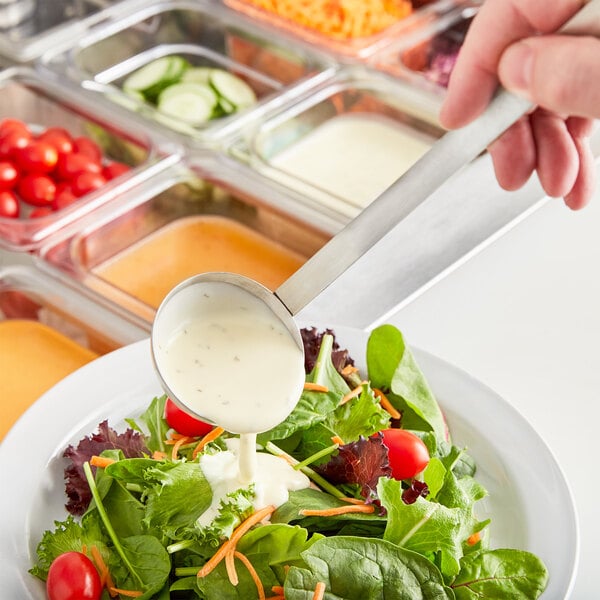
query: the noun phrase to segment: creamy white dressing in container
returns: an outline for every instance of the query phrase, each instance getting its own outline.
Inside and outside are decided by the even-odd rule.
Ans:
[[[297,178],[295,183],[287,178],[285,182],[303,193],[310,193],[306,187],[306,183],[362,209],[389,187],[421,157],[431,146],[431,142],[427,137],[404,126],[393,119],[380,115],[360,113],[349,113],[334,117],[320,125],[284,150],[269,159],[270,166]],[[319,202],[331,204],[323,194],[317,194]]]

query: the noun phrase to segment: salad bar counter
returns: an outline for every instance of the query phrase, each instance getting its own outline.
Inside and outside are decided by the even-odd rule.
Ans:
[[[154,374],[147,341],[159,306],[173,287],[198,273],[221,271],[244,275],[274,291],[395,182],[445,134],[437,117],[456,55],[480,4],[475,0],[336,2],[262,2],[258,0],[62,0],[54,2],[0,0],[0,467],[4,478],[14,471],[7,454],[43,424],[38,455],[30,457],[31,481],[24,487],[12,519],[1,518],[0,581],[13,599],[69,598],[53,592],[51,563],[69,549],[86,559],[98,598],[275,598],[279,600],[379,598],[472,598],[471,591],[499,598],[565,598],[571,590],[577,555],[576,519],[568,487],[544,441],[504,401],[436,358],[416,351],[419,366],[398,330],[375,329],[380,338],[365,335],[547,201],[536,181],[509,195],[496,185],[489,156],[483,153],[449,180],[300,313],[298,320],[309,334],[313,325],[340,333],[314,348],[304,339],[306,356],[314,351],[317,365],[306,365],[307,384],[298,405],[281,425],[258,435],[258,449],[307,481],[265,514],[253,486],[216,493],[231,482],[211,480],[209,461],[241,452],[235,435],[212,428],[188,434],[167,417],[169,405]],[[513,428],[514,451],[535,451],[540,460],[531,468],[514,465],[514,454],[474,434],[474,419],[465,417],[457,394],[482,403],[476,414],[485,422],[496,416]],[[397,475],[392,451],[361,446],[407,430],[424,446],[428,458],[414,473]],[[536,493],[557,498],[556,531],[567,556],[556,561],[556,540],[546,534],[524,498],[530,480]],[[373,462],[370,477],[339,478],[353,452]],[[342,563],[357,553],[374,574],[371,583],[352,578]],[[63,510],[83,488],[90,494],[74,521]],[[63,470],[72,459],[80,479],[64,492]],[[183,507],[192,480],[206,492],[198,503]],[[337,339],[352,351],[344,364],[336,363]],[[335,553],[341,558],[328,575],[322,563]],[[263,382],[238,381],[241,390]],[[250,521],[253,511],[270,522]]]

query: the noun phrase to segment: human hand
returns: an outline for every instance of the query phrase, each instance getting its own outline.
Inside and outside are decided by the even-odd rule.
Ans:
[[[499,81],[509,91],[527,98],[540,108],[522,118],[489,147],[497,179],[503,189],[514,190],[524,185],[535,170],[546,193],[554,197],[562,197],[571,209],[580,209],[589,201],[595,186],[595,166],[589,143],[594,118],[600,118],[600,39],[553,34],[582,6],[582,0],[486,0],[472,24],[451,77],[447,96],[440,115],[441,124],[449,128],[461,127],[482,113],[493,95]]]

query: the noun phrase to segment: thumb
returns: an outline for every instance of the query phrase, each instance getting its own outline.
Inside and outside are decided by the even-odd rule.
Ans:
[[[508,47],[501,57],[498,69],[500,81],[508,90],[525,97],[544,108],[560,114],[593,118],[600,118],[600,40],[592,37],[541,36],[522,40]]]

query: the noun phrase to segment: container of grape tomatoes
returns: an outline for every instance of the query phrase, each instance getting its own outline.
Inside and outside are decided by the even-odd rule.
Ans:
[[[0,72],[0,247],[11,250],[35,251],[51,236],[56,235],[108,201],[117,201],[121,194],[144,181],[149,167],[159,168],[162,160],[156,149],[161,143],[135,124],[122,122],[104,107],[89,101],[82,90],[41,78],[28,68],[12,68]]]

